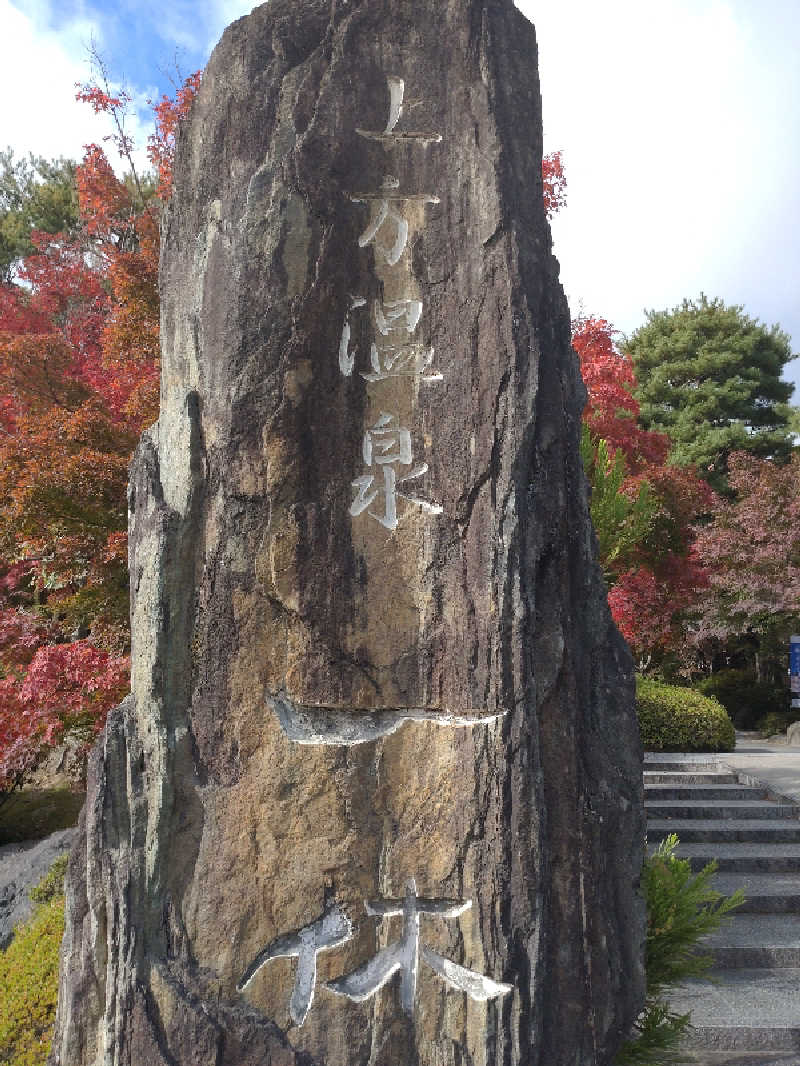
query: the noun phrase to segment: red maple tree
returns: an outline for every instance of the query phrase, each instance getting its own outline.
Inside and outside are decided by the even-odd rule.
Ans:
[[[130,169],[125,180],[116,175],[102,146],[88,145],[76,175],[81,227],[69,234],[32,234],[35,251],[18,267],[16,283],[0,284],[0,796],[19,784],[47,748],[69,731],[90,739],[128,688],[127,524],[127,469],[134,444],[144,426],[157,417],[159,364],[158,315],[159,200],[169,197],[175,132],[199,85],[199,73],[186,80],[173,101],[164,98],[155,106],[156,130],[150,140],[150,157],[158,171],[154,180],[140,179],[133,165],[133,145],[124,128],[129,96],[112,92],[104,69],[98,60],[99,80],[79,88],[78,97],[113,118],[116,132],[110,140]]]
[[[636,382],[632,361],[621,349],[617,342],[618,333],[606,319],[594,317],[581,317],[573,322],[572,343],[580,362],[581,374],[589,396],[583,412],[583,419],[594,439],[604,439],[611,450],[622,450],[629,473],[637,473],[647,465],[662,466],[670,446],[666,435],[642,430],[638,424],[639,406],[633,394]]]
[[[546,216],[549,220],[562,208],[566,205],[566,197],[567,181],[562,159],[561,150],[544,156],[542,162],[543,196]]]
[[[681,645],[685,631],[685,612],[696,602],[709,577],[694,548],[694,522],[714,506],[714,494],[692,469],[665,465],[670,443],[666,435],[643,430],[638,424],[639,406],[633,394],[636,382],[632,362],[617,343],[617,333],[606,319],[586,316],[573,323],[573,338],[588,396],[582,417],[595,447],[604,440],[604,452],[624,463],[625,475],[618,490],[631,500],[638,498],[646,502],[647,523],[639,521],[640,533],[611,570],[612,581],[608,596],[613,618],[641,665],[658,660]],[[614,544],[613,532],[604,531],[599,542]],[[590,478],[598,476],[597,470],[589,469]]]
[[[709,584],[694,614],[687,638],[708,663],[720,652],[737,654],[748,661],[757,680],[783,681],[789,635],[800,628],[800,452],[795,452],[788,463],[781,464],[744,453],[733,453],[729,458],[729,481],[734,497],[719,499],[712,521],[697,530],[696,549],[709,575]]]

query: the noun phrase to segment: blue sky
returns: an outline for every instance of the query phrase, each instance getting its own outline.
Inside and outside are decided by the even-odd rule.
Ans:
[[[792,337],[794,353],[800,351],[800,4],[795,0],[520,0],[517,4],[536,25],[539,42],[546,150],[563,149],[568,179],[568,205],[553,225],[555,248],[572,311],[602,315],[628,334],[644,321],[644,308],[664,309],[701,292],[743,305],[748,314],[769,325],[778,322]],[[82,144],[103,138],[100,121],[72,100],[74,81],[88,77],[87,48],[93,38],[115,80],[124,81],[139,109],[131,130],[143,146],[150,126],[146,100],[171,91],[177,68],[185,75],[204,65],[224,26],[253,6],[246,0],[106,0],[0,0],[0,146],[10,145],[19,153],[80,156]],[[794,401],[800,404],[800,359],[793,360],[786,376],[798,385]]]

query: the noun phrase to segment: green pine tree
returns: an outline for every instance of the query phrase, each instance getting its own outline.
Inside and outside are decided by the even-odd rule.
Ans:
[[[635,394],[640,406],[640,421],[645,428],[666,433],[672,442],[669,461],[678,466],[696,464],[699,473],[718,489],[726,490],[727,456],[737,450],[780,460],[788,457],[792,446],[788,403],[794,387],[780,378],[784,365],[793,358],[789,337],[777,326],[768,328],[745,314],[741,306],[730,306],[701,294],[698,301],[686,301],[669,311],[648,311],[646,324],[632,335],[626,347],[633,359],[638,383]]]
[[[0,152],[0,281],[11,281],[15,263],[33,251],[30,236],[31,230],[36,229],[52,233],[73,231],[77,225],[79,216],[74,163],[63,159],[49,161],[43,158],[31,155],[26,159],[15,159],[11,148]]]

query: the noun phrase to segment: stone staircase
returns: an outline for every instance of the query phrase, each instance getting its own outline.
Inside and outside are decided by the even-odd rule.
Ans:
[[[685,1049],[693,1062],[707,1066],[800,1066],[800,807],[769,793],[763,785],[726,768],[722,759],[681,755],[646,757],[644,774],[649,848],[673,832],[681,839],[677,855],[689,859],[695,871],[714,859],[719,864],[714,887],[727,895],[742,886],[748,899],[707,943],[714,956],[713,981],[690,981],[672,996],[672,1007],[682,1013],[691,1011],[693,1028]]]

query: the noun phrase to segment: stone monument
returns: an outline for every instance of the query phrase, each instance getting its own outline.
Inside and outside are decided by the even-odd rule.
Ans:
[[[542,203],[540,107],[534,29],[508,0],[272,0],[229,28],[215,51],[177,149],[174,195],[162,227],[162,415],[140,444],[130,473],[133,693],[113,714],[91,764],[87,805],[68,879],[68,915],[52,1064],[59,1066],[552,1066],[609,1064],[643,1001],[643,906],[635,891],[643,853],[641,767],[629,656],[609,617],[593,545],[578,444],[584,397]]]

